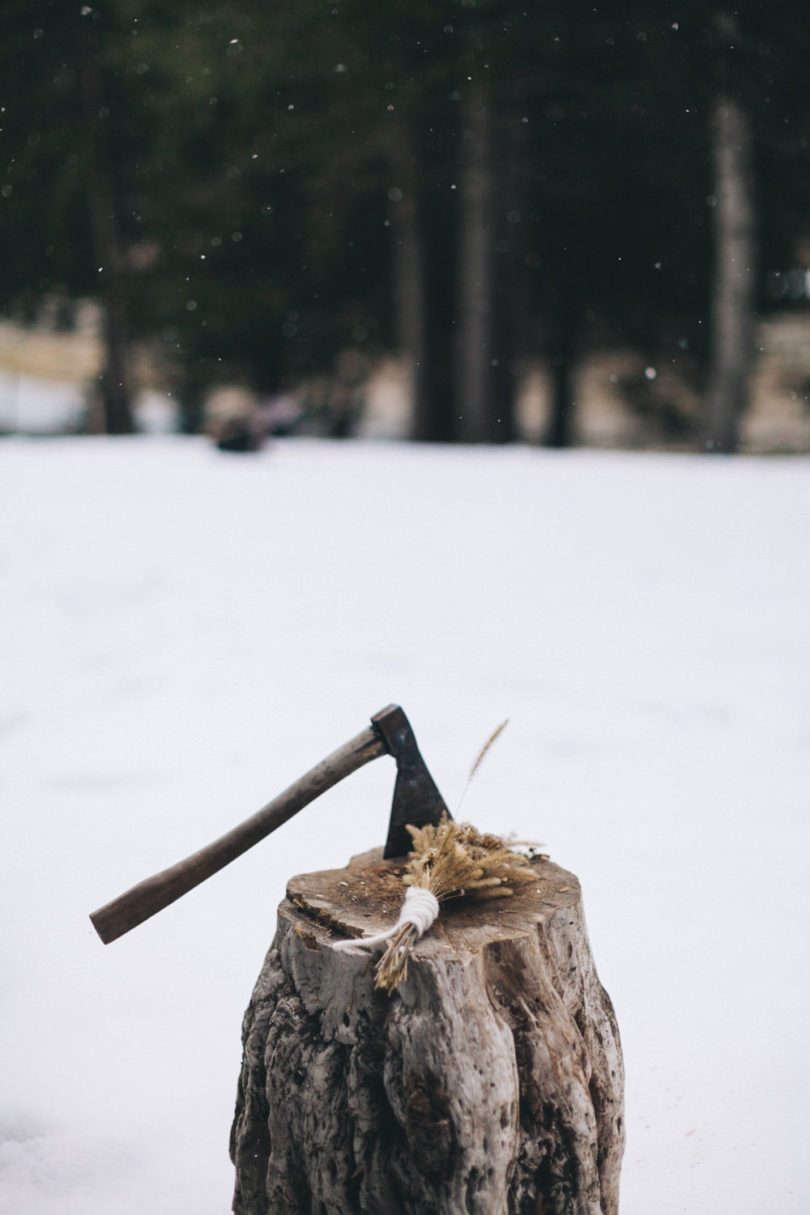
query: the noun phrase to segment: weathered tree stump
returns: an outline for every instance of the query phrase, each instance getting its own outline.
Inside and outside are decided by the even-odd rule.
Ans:
[[[356,858],[344,869],[293,877],[279,911],[278,928],[244,1018],[244,1055],[230,1144],[237,1175],[233,1210],[240,1215],[559,1215],[616,1215],[623,1140],[623,1066],[615,1015],[593,965],[577,878],[547,861],[533,861],[537,881],[519,887],[512,898],[444,903],[438,921],[416,946],[407,978],[392,998],[373,990],[373,966],[382,948],[342,952],[329,948],[338,939],[377,932],[395,922],[402,902],[402,862],[383,860],[378,850]]]

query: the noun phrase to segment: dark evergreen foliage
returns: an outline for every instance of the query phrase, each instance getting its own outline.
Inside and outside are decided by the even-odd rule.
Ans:
[[[340,351],[407,349],[417,361],[415,431],[423,439],[457,438],[463,302],[479,291],[488,354],[483,413],[466,437],[509,439],[516,379],[523,357],[542,354],[553,366],[558,402],[547,441],[563,446],[572,436],[571,365],[588,345],[633,345],[699,379],[706,361],[711,262],[709,111],[719,89],[740,98],[754,129],[762,282],[768,269],[788,268],[806,236],[808,107],[802,80],[804,12],[797,4],[743,4],[729,14],[690,3],[655,5],[635,0],[617,10],[569,0],[528,7],[509,0],[399,0],[377,7],[364,0],[305,0],[271,6],[258,0],[109,0],[66,6],[56,0],[5,0],[0,17],[4,64],[0,87],[0,220],[5,238],[0,307],[29,318],[46,295],[99,298],[107,310],[108,364],[103,387],[108,429],[127,430],[125,347],[134,336],[158,343],[190,408],[202,388],[235,375],[270,393],[331,366]],[[489,127],[480,165],[487,204],[477,212],[485,284],[473,280],[458,243],[471,196],[461,188],[470,147],[469,100],[474,92],[485,99]]]

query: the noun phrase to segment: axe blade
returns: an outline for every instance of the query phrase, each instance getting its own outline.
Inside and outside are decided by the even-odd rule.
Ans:
[[[392,705],[377,713],[372,719],[373,728],[379,733],[396,762],[397,772],[387,839],[383,855],[385,859],[404,856],[411,850],[412,842],[406,826],[423,827],[427,825],[438,825],[444,815],[451,817],[444,801],[421,755],[412,728],[401,706]]]

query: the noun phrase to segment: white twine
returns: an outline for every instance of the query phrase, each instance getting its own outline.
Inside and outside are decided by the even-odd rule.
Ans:
[[[401,909],[398,921],[389,929],[373,936],[346,940],[334,944],[333,949],[346,950],[356,946],[369,946],[386,942],[407,924],[413,925],[419,938],[432,926],[439,914],[439,901],[430,890],[422,887],[410,886],[406,888],[405,899]]]

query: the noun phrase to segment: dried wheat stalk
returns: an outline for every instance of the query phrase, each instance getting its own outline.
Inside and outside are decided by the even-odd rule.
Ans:
[[[441,901],[466,896],[487,898],[512,896],[515,884],[534,879],[527,857],[511,850],[499,836],[480,833],[470,824],[458,824],[444,815],[438,826],[408,827],[413,843],[403,883],[406,888],[406,898],[398,921],[392,928],[373,937],[339,943],[336,948],[376,944],[386,940],[387,947],[375,968],[375,987],[391,994],[406,977],[409,957],[417,940],[435,921]]]

